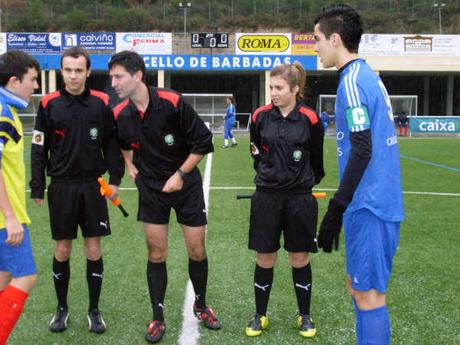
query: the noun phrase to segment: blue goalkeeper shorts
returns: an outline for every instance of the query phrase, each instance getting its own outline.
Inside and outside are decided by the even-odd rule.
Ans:
[[[233,137],[233,132],[234,121],[227,121],[225,122],[224,131],[224,139],[232,139]]]
[[[393,257],[397,249],[399,240],[400,222],[391,222],[385,221],[375,215],[367,209],[361,209],[344,216],[344,224],[346,255],[346,264],[347,272],[350,277],[353,289],[360,291],[367,291],[374,289],[381,293],[386,292],[392,269],[392,263]]]
[[[24,232],[24,236],[23,240],[19,246],[13,246],[5,242],[7,238],[7,232],[5,228],[0,229],[0,271],[9,272],[13,278],[20,278],[29,275],[36,274],[36,267],[33,255],[29,231],[26,225],[23,224]]]

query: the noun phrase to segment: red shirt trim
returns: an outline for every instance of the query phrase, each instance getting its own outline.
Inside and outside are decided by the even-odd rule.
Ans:
[[[129,98],[128,98],[121,103],[116,106],[115,107],[113,110],[115,120],[117,120],[120,113],[129,103]]]
[[[42,99],[41,103],[43,108],[47,108],[46,107],[49,101],[58,97],[61,95],[59,91],[55,91],[55,92],[50,93],[44,96]]]
[[[163,90],[159,90],[157,91],[160,98],[167,100],[173,104],[175,108],[177,108],[179,101],[180,97],[178,94],[168,91]]]
[[[315,112],[305,107],[301,106],[299,109],[299,112],[303,114],[304,116],[308,117],[312,125],[314,125],[318,122],[318,118]]]
[[[268,110],[272,109],[273,105],[271,104],[270,104],[260,107],[253,113],[252,118],[252,120],[253,124],[256,120],[256,119],[260,112],[267,110]]]
[[[90,93],[91,95],[99,98],[103,101],[106,106],[109,104],[109,96],[105,93],[103,92],[90,89]]]

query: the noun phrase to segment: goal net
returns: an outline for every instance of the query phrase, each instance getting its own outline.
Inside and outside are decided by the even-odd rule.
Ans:
[[[205,122],[209,123],[211,131],[214,133],[224,132],[225,117],[227,106],[226,100],[228,96],[233,96],[233,94],[200,94],[184,93],[183,96],[192,106],[199,115]],[[235,130],[248,130],[250,115],[250,113],[236,113]]]
[[[392,107],[395,123],[399,114],[404,114],[410,117],[418,115],[418,95],[389,95],[390,100]],[[317,107],[317,113],[320,114],[324,111],[328,112],[330,121],[329,120],[329,125],[328,134],[335,134],[335,105],[336,95],[331,95],[323,94],[318,96]]]
[[[33,131],[35,124],[35,118],[43,95],[39,94],[34,94],[30,102],[26,108],[22,110],[18,115],[22,123],[23,129],[23,133],[26,135],[31,135]]]

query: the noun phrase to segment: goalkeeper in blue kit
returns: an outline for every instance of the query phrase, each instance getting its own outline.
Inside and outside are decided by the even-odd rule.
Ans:
[[[337,67],[341,79],[337,91],[336,106],[337,147],[340,184],[338,190],[330,201],[328,209],[321,224],[318,237],[318,246],[326,252],[330,252],[339,232],[343,221],[345,237],[346,254],[347,286],[355,306],[357,343],[381,345],[390,344],[390,323],[386,300],[386,292],[392,268],[392,260],[398,246],[400,223],[404,217],[398,146],[394,126],[392,109],[386,89],[379,77],[364,60],[358,57],[358,47],[363,30],[360,17],[354,9],[345,5],[337,5],[327,8],[315,18],[314,36],[316,41],[315,48],[325,68]]]

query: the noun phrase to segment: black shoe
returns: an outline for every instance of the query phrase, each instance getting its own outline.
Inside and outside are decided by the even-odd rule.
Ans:
[[[151,343],[155,343],[159,342],[162,338],[165,332],[165,325],[164,321],[162,321],[152,320],[148,326],[147,332],[145,336],[146,340]]]
[[[236,143],[232,143],[231,146],[232,147],[236,146],[239,144],[235,142]]]
[[[49,324],[49,330],[52,332],[56,332],[56,333],[65,331],[67,327],[67,325],[69,314],[68,309],[61,306],[58,306]]]
[[[92,309],[88,312],[87,316],[88,322],[88,327],[91,332],[98,333],[98,334],[103,333],[106,331],[106,325],[104,320],[102,317],[101,312],[97,309]]]

